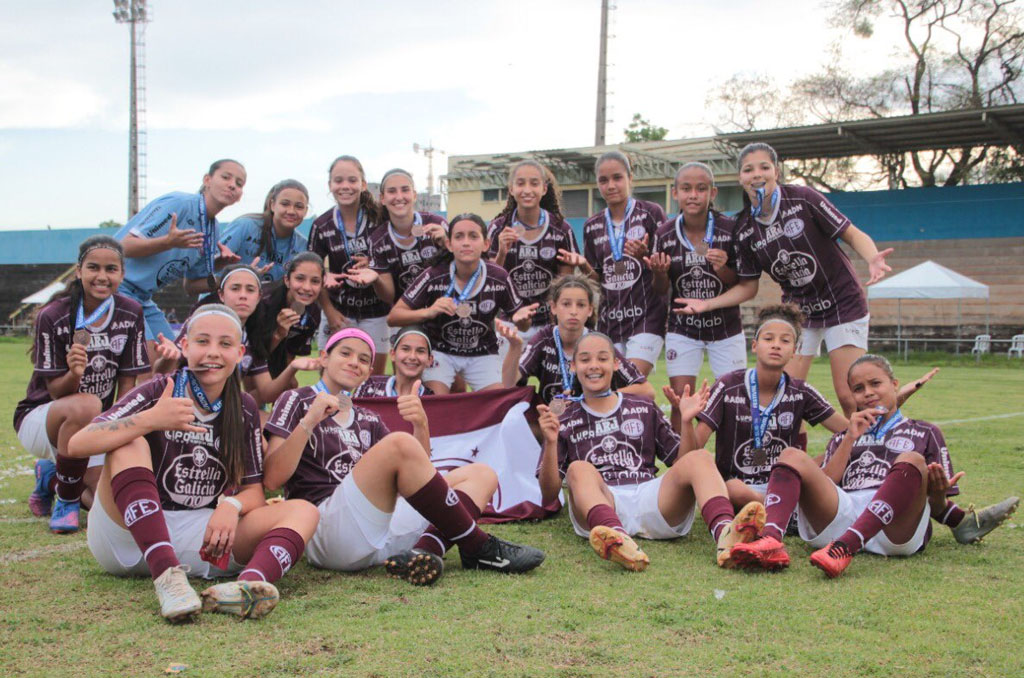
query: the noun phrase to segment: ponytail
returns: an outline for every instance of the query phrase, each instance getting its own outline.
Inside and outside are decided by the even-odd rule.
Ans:
[[[242,385],[239,369],[234,369],[224,385],[222,396],[221,454],[221,459],[225,466],[228,483],[236,488],[244,477],[244,461],[247,450],[246,430],[242,402]]]

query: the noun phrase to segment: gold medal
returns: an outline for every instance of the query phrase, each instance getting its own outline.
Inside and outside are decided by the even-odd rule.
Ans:
[[[88,346],[91,339],[91,334],[86,328],[81,328],[74,332],[73,337],[73,344],[75,345]]]
[[[471,306],[465,302],[460,302],[456,307],[456,315],[461,318],[465,319],[470,317],[472,313]]]

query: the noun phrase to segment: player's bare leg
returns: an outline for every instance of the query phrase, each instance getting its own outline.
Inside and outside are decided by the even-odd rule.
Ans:
[[[569,465],[566,472],[566,480],[571,498],[570,505],[578,524],[587,525],[590,531],[589,541],[593,549],[605,560],[611,560],[632,571],[644,571],[649,564],[649,558],[626,532],[615,510],[614,497],[597,469],[588,462],[577,460]]]
[[[829,351],[829,359],[834,388],[845,416],[849,418],[856,409],[856,404],[848,383],[848,377],[850,366],[859,358],[865,354],[865,349],[850,345],[845,345]]]

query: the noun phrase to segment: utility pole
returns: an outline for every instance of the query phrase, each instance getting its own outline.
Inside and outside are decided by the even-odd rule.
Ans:
[[[139,212],[140,197],[145,201],[146,153],[145,107],[145,25],[148,20],[146,0],[114,0],[113,16],[118,23],[128,23],[130,31],[130,88],[128,200],[128,220]]]
[[[609,0],[601,0],[601,26],[599,56],[596,111],[595,140],[595,146],[606,145],[606,124],[607,112],[606,107],[607,75],[608,20]]]

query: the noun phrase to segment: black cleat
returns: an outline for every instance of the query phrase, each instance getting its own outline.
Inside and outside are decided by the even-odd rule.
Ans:
[[[435,554],[421,549],[409,549],[388,557],[384,564],[387,574],[392,577],[402,579],[416,586],[428,586],[434,583],[442,576],[444,567],[443,559]]]
[[[490,570],[509,573],[523,573],[538,567],[545,559],[545,553],[533,547],[508,542],[491,535],[488,540],[479,551],[468,555],[460,549],[461,562],[464,569],[473,569]]]

